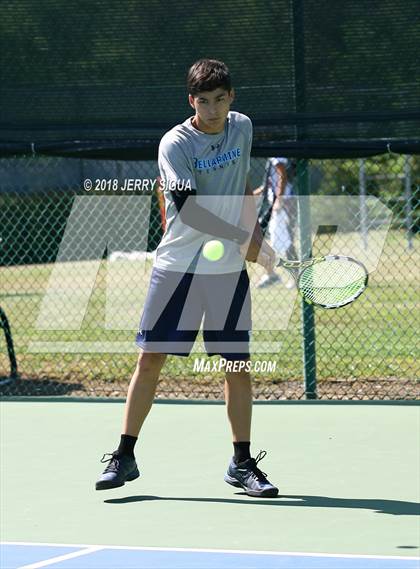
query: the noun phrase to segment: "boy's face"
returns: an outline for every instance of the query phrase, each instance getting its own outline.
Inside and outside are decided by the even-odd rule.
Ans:
[[[189,102],[191,106],[195,111],[195,116],[193,119],[193,125],[203,132],[210,134],[215,134],[223,131],[225,123],[231,104],[234,99],[234,93],[233,89],[229,92],[220,87],[212,91],[202,92],[195,96],[189,95]]]

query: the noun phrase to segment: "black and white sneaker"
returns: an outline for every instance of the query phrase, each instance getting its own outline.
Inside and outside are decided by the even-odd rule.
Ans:
[[[101,460],[102,463],[110,462],[96,483],[96,490],[102,490],[115,488],[123,486],[125,482],[134,480],[140,476],[140,474],[134,457],[126,455],[119,455],[115,452],[111,454],[104,454]],[[107,455],[111,458],[106,459]]]
[[[232,459],[224,478],[225,482],[233,486],[243,488],[247,495],[255,497],[277,497],[279,490],[266,479],[267,475],[256,466],[266,455],[266,451],[260,451],[256,458],[251,458],[238,464]]]

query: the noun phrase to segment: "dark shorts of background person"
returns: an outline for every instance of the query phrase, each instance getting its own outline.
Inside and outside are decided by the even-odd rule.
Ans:
[[[208,275],[189,273],[183,273],[160,269],[155,267],[152,272],[150,284],[136,339],[136,345],[146,352],[151,352],[186,356],[190,354],[204,315],[203,330],[203,339],[208,356],[219,355],[230,361],[245,360],[250,357],[249,342],[251,327],[251,298],[249,288],[249,279],[246,269],[239,272],[218,275],[214,274]]]

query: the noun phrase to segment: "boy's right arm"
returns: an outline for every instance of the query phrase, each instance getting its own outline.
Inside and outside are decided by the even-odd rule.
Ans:
[[[173,200],[179,216],[182,222],[199,231],[208,234],[221,238],[236,242],[240,245],[248,239],[249,235],[248,231],[235,226],[227,222],[206,209],[197,204],[196,197],[196,189],[185,191],[174,190],[172,193]]]

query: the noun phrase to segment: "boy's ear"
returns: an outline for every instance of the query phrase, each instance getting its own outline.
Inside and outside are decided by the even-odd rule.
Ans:
[[[190,94],[189,93],[188,100],[190,105],[195,111],[195,108],[194,97]]]
[[[235,97],[235,92],[233,88],[232,88],[230,92],[229,93],[230,103],[232,103],[234,101]]]

